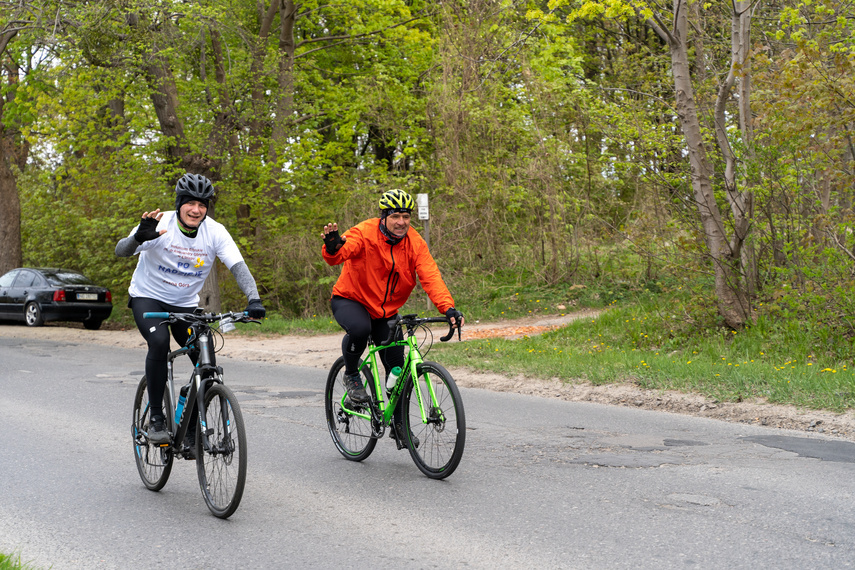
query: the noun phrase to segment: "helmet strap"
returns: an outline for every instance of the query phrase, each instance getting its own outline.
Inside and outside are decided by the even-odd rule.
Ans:
[[[180,231],[188,237],[195,238],[198,233],[198,227],[194,228],[191,228],[184,223],[181,217],[180,212],[177,212],[178,224]]]

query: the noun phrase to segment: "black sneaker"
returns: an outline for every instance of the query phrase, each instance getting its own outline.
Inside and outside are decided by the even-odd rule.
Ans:
[[[148,437],[150,442],[156,445],[168,444],[171,438],[165,427],[165,418],[162,416],[155,416],[150,419],[150,423],[148,429]]]
[[[395,439],[398,449],[403,449],[406,445],[406,433],[401,423],[396,423],[391,425],[390,426],[390,437]],[[416,449],[419,447],[420,441],[415,435],[412,435],[411,440],[412,444]]]
[[[185,436],[182,450],[182,454],[186,459],[191,460],[196,460],[196,429],[189,429]]]
[[[347,390],[349,398],[356,403],[364,403],[369,401],[369,397],[364,387],[360,378],[360,374],[357,372],[356,374],[350,375],[345,374],[344,379],[344,383]]]

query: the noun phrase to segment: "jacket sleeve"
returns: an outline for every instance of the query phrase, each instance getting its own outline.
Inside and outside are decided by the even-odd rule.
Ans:
[[[454,307],[454,301],[441,276],[440,272],[436,263],[429,251],[426,244],[422,243],[417,249],[416,254],[416,271],[422,286],[437,309],[443,314],[450,308]]]

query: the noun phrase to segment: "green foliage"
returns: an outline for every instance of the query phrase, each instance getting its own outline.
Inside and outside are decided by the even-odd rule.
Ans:
[[[115,242],[128,234],[142,211],[171,208],[174,178],[188,164],[210,164],[218,193],[215,217],[233,232],[257,281],[266,305],[285,318],[327,314],[330,291],[339,271],[320,260],[321,225],[334,220],[346,228],[376,213],[376,195],[391,186],[431,195],[430,244],[453,294],[479,318],[534,314],[544,307],[609,307],[682,286],[693,298],[685,307],[686,322],[700,329],[720,326],[710,259],[699,224],[683,137],[676,114],[668,50],[648,22],[643,1],[574,1],[519,5],[472,2],[465,5],[366,0],[353,4],[304,3],[294,23],[293,56],[279,41],[279,15],[263,30],[253,2],[218,2],[161,12],[147,3],[62,5],[67,20],[80,23],[58,35],[32,28],[14,46],[18,61],[34,61],[18,83],[5,83],[4,125],[19,126],[32,147],[31,160],[17,180],[22,203],[24,257],[27,264],[71,266],[112,287],[120,320],[135,260],[114,257]],[[764,305],[793,320],[802,311],[818,317],[814,329],[848,335],[853,259],[851,170],[852,64],[851,6],[826,2],[790,2],[785,8],[757,5],[752,66],[753,142],[743,140],[729,101],[730,142],[739,157],[740,187],[751,187],[753,218],[744,256],[757,271],[741,276],[752,309]],[[698,103],[708,124],[722,77],[730,68],[729,5],[692,3],[693,74]],[[183,138],[165,135],[155,111],[152,61],[170,71]],[[240,306],[245,300],[227,270],[218,267],[224,306]],[[719,175],[713,177],[720,205],[725,206],[726,191]],[[149,25],[130,26],[130,12]],[[723,225],[732,224],[732,212],[724,208]],[[415,308],[427,306],[420,292]]]

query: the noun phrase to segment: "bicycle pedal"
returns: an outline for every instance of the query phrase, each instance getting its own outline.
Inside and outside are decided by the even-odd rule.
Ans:
[[[214,430],[213,428],[209,428],[204,431],[204,435],[206,436],[210,436],[214,434]]]

